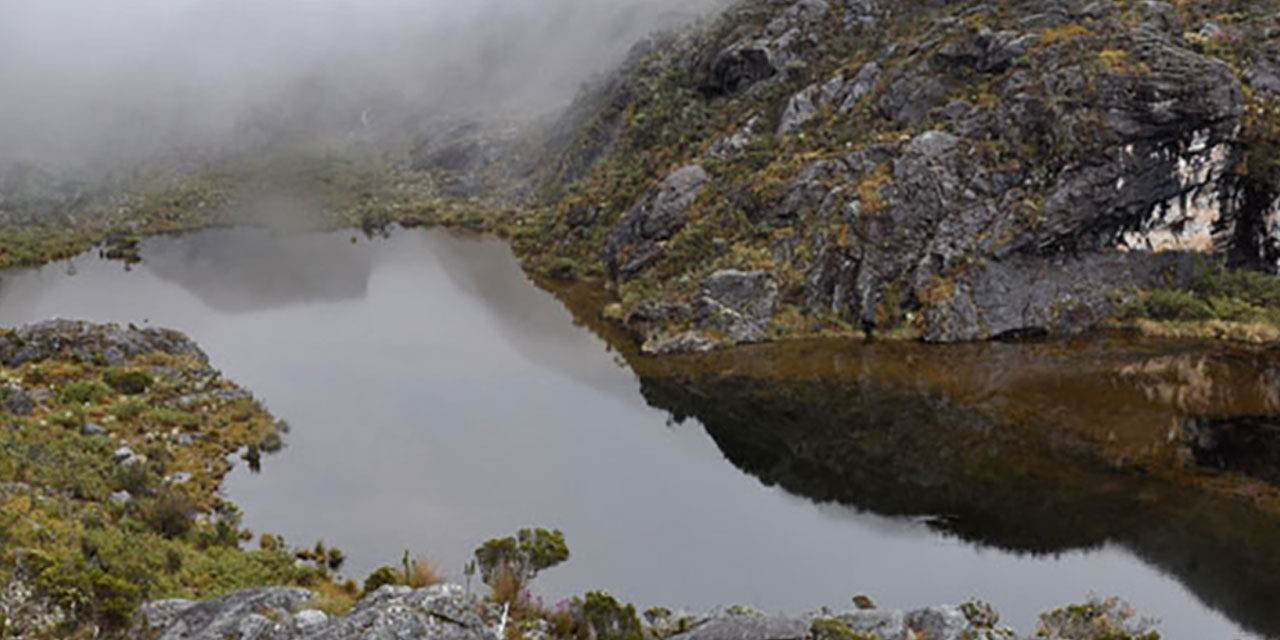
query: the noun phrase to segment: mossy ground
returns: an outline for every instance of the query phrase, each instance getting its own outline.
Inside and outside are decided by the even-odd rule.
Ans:
[[[7,388],[21,388],[37,401],[31,415],[0,414],[0,549],[0,585],[19,581],[33,588],[38,599],[61,610],[65,618],[54,628],[22,628],[21,614],[9,622],[11,632],[23,631],[27,637],[65,637],[96,628],[111,635],[127,626],[136,607],[143,601],[168,597],[203,598],[263,585],[298,584],[339,591],[324,568],[299,563],[283,544],[253,551],[240,548],[250,534],[241,528],[237,509],[217,494],[222,480],[233,466],[229,459],[245,450],[277,447],[280,436],[276,421],[254,398],[221,378],[195,357],[151,354],[114,368],[95,362],[47,361],[0,370],[0,378]],[[125,446],[138,457],[123,462]]]

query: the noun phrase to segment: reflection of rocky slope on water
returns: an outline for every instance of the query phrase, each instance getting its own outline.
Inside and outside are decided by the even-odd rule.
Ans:
[[[974,542],[1022,552],[1051,553],[1117,543],[1180,580],[1203,601],[1246,626],[1267,635],[1280,635],[1280,612],[1272,606],[1280,588],[1280,518],[1243,501],[1116,463],[1106,443],[1117,442],[1120,450],[1153,452],[1147,461],[1175,465],[1188,458],[1175,421],[1204,421],[1184,414],[1227,416],[1232,410],[1274,410],[1266,358],[1240,354],[1185,354],[1156,360],[1125,346],[991,345],[923,353],[911,345],[862,346],[836,343],[747,350],[694,359],[634,359],[648,401],[680,418],[699,419],[730,461],[763,482],[816,501],[835,502],[885,515],[929,518],[937,527]]]
[[[185,235],[146,244],[144,268],[161,278],[179,285],[219,312],[237,314],[314,302],[358,299],[366,295],[373,268],[372,254],[366,248],[351,244],[340,235],[279,233],[267,230],[242,228]]]

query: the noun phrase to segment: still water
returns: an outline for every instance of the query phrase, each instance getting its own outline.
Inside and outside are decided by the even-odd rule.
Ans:
[[[504,244],[434,231],[404,231],[373,240],[342,234],[282,235],[241,229],[146,241],[143,263],[130,269],[89,256],[0,278],[0,324],[11,325],[58,317],[172,327],[193,335],[225,375],[249,388],[293,428],[284,451],[264,461],[262,474],[234,473],[226,489],[254,532],[277,532],[299,546],[321,539],[348,552],[347,574],[358,579],[380,564],[397,564],[404,550],[429,556],[455,578],[478,542],[531,525],[564,529],[573,555],[570,562],[539,577],[534,588],[548,602],[600,587],[642,606],[703,609],[737,602],[768,611],[802,612],[826,605],[847,609],[854,594],[868,594],[881,606],[908,607],[980,598],[995,603],[1007,622],[1029,633],[1040,610],[1100,595],[1121,595],[1144,615],[1159,618],[1165,638],[1195,640],[1280,636],[1280,623],[1265,611],[1280,598],[1272,583],[1233,579],[1240,543],[1206,544],[1198,523],[1217,513],[1182,514],[1175,498],[1133,527],[1117,528],[1115,512],[1148,514],[1117,501],[1129,488],[1054,504],[1066,481],[1023,472],[982,500],[984,477],[968,481],[964,468],[933,457],[935,447],[901,431],[937,412],[911,398],[863,398],[889,415],[877,419],[900,445],[919,445],[924,459],[902,464],[880,455],[874,478],[852,457],[840,473],[796,462],[814,448],[827,452],[866,411],[830,403],[849,394],[837,381],[764,401],[748,385],[683,384],[674,376],[638,376],[599,335],[578,324],[558,299],[528,283]],[[1075,468],[1072,459],[1032,458],[1016,463]],[[1271,522],[1239,524],[1267,541]],[[918,463],[909,488],[892,477]],[[1271,549],[1250,549],[1262,557],[1280,558],[1280,537]],[[969,423],[952,421],[937,428],[962,432]],[[1051,512],[1024,517],[1001,507]],[[1093,486],[1091,472],[1080,472],[1078,484]],[[1096,515],[1080,501],[1099,501]]]

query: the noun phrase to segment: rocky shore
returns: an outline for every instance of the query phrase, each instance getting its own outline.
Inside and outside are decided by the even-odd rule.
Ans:
[[[527,640],[546,640],[553,637],[543,625],[519,627],[504,618],[499,607],[467,595],[459,585],[440,585],[421,590],[386,585],[359,602],[347,616],[331,616],[307,606],[317,597],[305,589],[270,588],[239,592],[219,599],[199,603],[178,600],[150,603],[141,610],[142,621],[128,636],[135,640],[384,640],[411,638],[418,640],[497,640],[515,637]],[[651,610],[633,636],[622,633],[595,634],[601,640],[838,640],[1016,640],[1033,637],[1000,625],[998,615],[992,607],[978,602],[903,610],[878,610],[865,598],[857,599],[865,607],[841,612],[824,611],[798,615],[767,614],[744,607],[730,607],[710,613],[693,614]],[[1149,638],[1143,624],[1127,619],[1123,604],[1114,601],[1092,603],[1045,613],[1035,637],[1059,639],[1094,638],[1084,632],[1113,632],[1108,638]]]

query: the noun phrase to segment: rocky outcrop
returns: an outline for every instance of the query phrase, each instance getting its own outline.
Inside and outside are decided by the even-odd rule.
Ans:
[[[981,3],[742,0],[712,25],[653,45],[648,64],[632,64],[611,85],[631,88],[608,112],[617,127],[610,150],[579,174],[592,198],[571,199],[544,249],[602,261],[608,274],[632,301],[629,313],[650,302],[690,308],[664,331],[667,339],[693,328],[726,334],[725,343],[757,341],[759,332],[700,326],[704,278],[717,271],[758,267],[760,250],[774,261],[767,273],[780,291],[774,313],[790,310],[820,326],[828,317],[872,333],[904,329],[938,342],[1088,331],[1111,318],[1116,302],[1137,289],[1184,285],[1201,257],[1274,270],[1280,261],[1280,182],[1257,168],[1275,154],[1247,158],[1258,143],[1259,95],[1268,95],[1280,63],[1275,47],[1228,49],[1265,31],[1262,16],[1225,27],[1200,21],[1190,8],[1149,0],[1123,13],[1116,4],[1027,0],[999,10]],[[602,206],[600,193],[648,184],[638,202]],[[677,343],[702,348],[705,343],[686,334]],[[654,171],[697,162],[666,177]],[[1247,54],[1249,65],[1223,60]]]
[[[662,183],[642,197],[622,219],[609,235],[606,252],[610,273],[623,280],[633,278],[660,258],[665,248],[665,242],[687,225],[689,209],[710,176],[700,165],[690,165],[672,173]]]
[[[402,638],[449,640],[495,640],[496,636],[481,620],[459,586],[448,585],[415,591],[406,587],[385,586],[363,599],[349,615],[332,617],[307,606],[318,597],[308,590],[295,588],[267,588],[235,593],[220,599],[204,602],[166,601],[149,604],[140,611],[142,622],[129,633],[133,639],[164,640],[387,640]]]
[[[141,329],[131,325],[125,328],[112,324],[95,324],[86,322],[65,320],[51,320],[0,333],[0,365],[7,367],[18,367],[26,363],[58,358],[71,358],[86,361],[102,361],[114,366],[148,353],[164,353],[172,355],[191,355],[206,363],[208,357],[190,338],[176,331],[161,329]],[[7,402],[11,392],[5,392]]]
[[[211,601],[197,603],[180,600],[156,602],[142,607],[141,620],[128,635],[134,640],[388,640],[406,638],[421,640],[497,640],[497,630],[487,625],[476,612],[477,603],[452,584],[419,590],[386,585],[362,600],[349,615],[332,617],[307,606],[316,596],[306,589],[275,587],[240,592]],[[923,635],[934,640],[995,640],[1015,637],[1012,631],[994,626],[998,618],[965,613],[990,611],[983,605],[929,607],[911,611],[861,610],[838,614],[768,615],[736,606],[707,615],[659,616],[651,621],[651,636],[676,640],[844,640],[853,634],[864,634],[884,640],[906,640]]]
[[[769,274],[760,271],[752,272],[728,270],[714,273],[703,281],[703,295],[695,305],[695,316],[700,327],[717,332],[735,343],[758,342],[766,336],[771,323],[778,295],[777,286]]]

